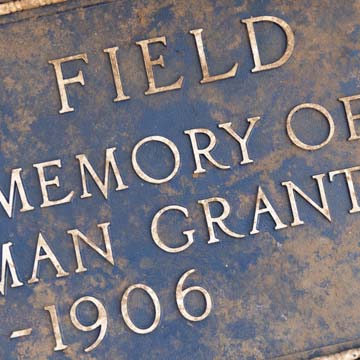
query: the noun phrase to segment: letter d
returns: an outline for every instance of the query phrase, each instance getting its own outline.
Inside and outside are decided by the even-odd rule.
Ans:
[[[289,25],[283,20],[279,18],[272,16],[262,16],[258,17],[252,17],[241,21],[246,24],[255,66],[251,71],[256,72],[273,69],[281,66],[287,62],[291,55],[293,51],[294,47],[294,34]],[[279,26],[284,32],[286,36],[286,49],[282,57],[275,61],[269,64],[262,64],[259,53],[254,27],[254,23],[261,22],[263,21],[270,22],[274,23]]]

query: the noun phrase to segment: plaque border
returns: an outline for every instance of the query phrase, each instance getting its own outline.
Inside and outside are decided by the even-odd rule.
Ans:
[[[54,4],[63,3],[69,1],[67,0],[17,0],[13,1],[10,1],[2,3],[0,3],[0,16],[3,16],[27,10],[34,9]]]

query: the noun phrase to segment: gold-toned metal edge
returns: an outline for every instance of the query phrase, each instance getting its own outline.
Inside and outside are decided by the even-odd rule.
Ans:
[[[3,3],[0,4],[0,16],[7,15],[13,13],[19,12],[21,11],[33,9],[49,5],[65,2],[69,0],[14,0],[16,1],[11,1]]]
[[[313,360],[352,360],[359,359],[360,357],[360,348],[356,348],[354,349],[348,350],[343,352],[327,356],[325,356],[313,358]]]

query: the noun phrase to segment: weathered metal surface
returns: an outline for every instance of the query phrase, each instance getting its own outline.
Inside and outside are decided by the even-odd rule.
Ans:
[[[11,219],[0,206],[1,243],[10,242],[21,286],[12,288],[7,283],[5,296],[0,295],[0,359],[307,359],[339,352],[360,346],[359,213],[349,211],[352,207],[344,178],[328,174],[336,170],[360,166],[358,140],[349,141],[349,128],[343,104],[338,98],[359,94],[360,3],[356,1],[337,2],[331,1],[117,1],[100,3],[75,1],[2,17],[0,21],[0,189],[8,195],[11,169],[21,168],[26,194],[33,210],[20,212],[21,202],[18,196]],[[254,66],[246,25],[240,21],[254,16],[273,16],[287,21],[295,35],[294,49],[288,61],[279,68],[252,73]],[[287,116],[295,106],[305,103],[321,104],[334,120],[334,135],[325,147],[310,152],[295,145],[287,134]],[[132,164],[132,150],[141,139],[155,136],[166,137],[179,149],[178,173],[171,181],[159,185],[146,181]],[[111,175],[107,200],[91,178],[87,185],[92,197],[84,197],[78,159],[74,155],[85,154],[99,175],[103,176],[105,150],[113,147],[123,182],[128,188],[115,191],[118,179]],[[217,161],[231,167],[222,170],[202,159],[206,173],[194,174],[196,166],[188,130],[205,127],[215,133],[217,144],[212,154]],[[151,49],[153,58],[164,55],[165,68],[154,67],[154,76],[159,86],[173,84],[183,75],[180,89],[146,96],[149,85],[140,44],[144,40],[166,36],[166,47],[155,43]],[[317,112],[296,113],[292,124],[300,140],[319,145],[328,135],[328,123]],[[64,77],[73,77],[82,69],[85,86],[71,84],[67,88],[69,103],[76,111],[59,114],[61,104],[52,60],[85,53],[88,60],[63,64]],[[151,144],[138,154],[140,167],[154,178],[167,177],[173,166],[173,154],[157,144]],[[321,213],[301,198],[297,203],[303,225],[295,226],[285,182],[292,181],[320,205],[320,196],[313,176],[321,173],[330,211]],[[262,59],[267,63],[276,60],[284,51],[284,33],[272,24],[257,24],[257,38]],[[231,211],[225,223],[239,238],[216,228],[217,241],[209,242],[205,199],[220,197],[228,201]],[[99,223],[104,230],[108,222],[114,266],[86,245],[82,246],[83,268],[77,261],[71,230],[78,229],[104,249]],[[56,206],[40,207],[44,200],[39,183],[38,170],[32,165],[61,159],[61,166],[46,170],[47,178],[59,176],[60,187],[49,187],[50,200],[61,199],[74,190],[71,202]],[[201,85],[202,75],[193,30],[201,28],[210,74],[226,73],[238,62],[234,77]],[[159,235],[168,246],[190,245],[177,253],[164,252],[152,238],[152,219],[161,208],[175,204],[188,209],[188,215],[177,212],[160,221]],[[238,165],[243,159],[237,142],[217,125],[231,122],[234,130],[242,136],[250,124],[245,119],[259,117],[247,146],[253,163]],[[262,188],[284,225],[275,230],[271,215],[260,215],[257,231],[252,231],[258,185]],[[62,266],[55,269],[48,260],[39,261],[38,282],[33,267],[39,231]],[[115,102],[117,91],[107,50],[118,46],[117,58],[124,94],[131,99]],[[193,285],[201,286],[210,296],[190,296],[184,301],[186,288]],[[355,196],[358,188],[358,176],[354,173],[354,189],[350,195]],[[153,332],[142,334],[140,330],[158,323]],[[185,284],[178,284],[180,278],[191,269]],[[206,309],[210,313],[203,319],[194,322]],[[136,283],[141,290],[128,291]],[[99,338],[96,350],[90,347]]]

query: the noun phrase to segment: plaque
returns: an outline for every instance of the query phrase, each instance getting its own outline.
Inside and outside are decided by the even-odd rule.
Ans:
[[[360,109],[360,4],[356,1],[182,1],[19,0],[0,2],[0,214],[1,246],[0,299],[1,331],[0,359],[279,359],[360,359],[360,237],[359,171]]]

